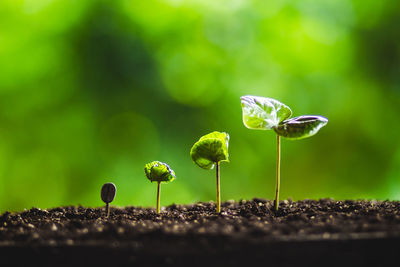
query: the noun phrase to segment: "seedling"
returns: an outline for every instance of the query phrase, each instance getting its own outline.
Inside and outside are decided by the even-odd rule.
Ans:
[[[280,137],[284,137],[288,139],[297,140],[313,136],[324,126],[328,123],[328,119],[324,117],[311,115],[301,116],[289,119],[292,114],[291,109],[286,105],[274,99],[256,96],[249,96],[242,96],[241,101],[243,117],[243,122],[246,127],[250,129],[268,130],[273,129],[277,135],[277,156],[276,179],[275,202],[274,201],[275,210],[278,211],[279,205],[280,175],[281,142]]]
[[[215,131],[200,138],[193,146],[190,152],[191,157],[195,164],[204,169],[213,169],[216,165],[216,184],[217,212],[220,213],[221,209],[220,184],[220,162],[224,161],[229,162],[228,157],[229,134],[224,132],[219,132]]]
[[[157,161],[153,161],[153,162],[146,164],[144,170],[147,178],[152,182],[157,182],[157,191],[156,210],[157,214],[160,213],[160,202],[161,186],[161,182],[170,182],[174,180],[176,178],[175,173],[166,163],[161,162]]]
[[[109,217],[110,212],[109,203],[110,203],[114,200],[116,193],[116,186],[112,183],[106,183],[102,186],[101,191],[101,199],[106,203],[106,207],[107,217]]]

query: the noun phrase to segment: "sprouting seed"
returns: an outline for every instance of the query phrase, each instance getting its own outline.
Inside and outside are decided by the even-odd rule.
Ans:
[[[281,142],[280,136],[294,140],[303,139],[314,135],[323,127],[328,123],[328,119],[324,117],[312,115],[301,116],[289,119],[292,114],[291,109],[286,105],[274,99],[263,97],[246,95],[241,97],[241,101],[243,118],[243,122],[246,127],[250,129],[268,130],[273,129],[277,135],[277,161],[276,176],[275,205],[275,210],[278,211],[279,205],[280,175]]]
[[[157,191],[156,210],[157,214],[160,213],[160,204],[161,186],[161,182],[170,182],[174,180],[176,178],[175,173],[169,166],[168,164],[161,162],[157,161],[153,161],[153,162],[146,164],[144,169],[146,177],[152,182],[157,182]]]
[[[193,146],[190,152],[191,157],[193,162],[200,167],[204,169],[213,169],[216,165],[216,195],[217,213],[220,213],[221,209],[220,181],[220,162],[229,162],[228,148],[229,142],[229,134],[224,132],[219,132],[215,131],[201,137]]]
[[[109,203],[110,203],[114,200],[116,193],[116,186],[112,183],[106,183],[102,186],[101,191],[101,197],[102,201],[106,203],[106,208],[105,206],[108,218],[110,213]]]

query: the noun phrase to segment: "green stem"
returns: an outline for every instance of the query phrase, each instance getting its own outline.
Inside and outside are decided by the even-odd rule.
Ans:
[[[275,211],[278,211],[279,205],[279,199],[280,181],[280,170],[281,152],[281,147],[280,143],[281,143],[280,137],[281,136],[277,135],[277,159],[276,178],[276,185],[275,204]]]
[[[160,202],[161,186],[161,182],[158,182],[157,187],[157,196],[156,211],[158,215],[160,212]]]
[[[106,208],[107,216],[105,217],[109,217],[110,211],[109,203],[106,203]]]
[[[220,189],[220,162],[217,162],[216,165],[216,181],[217,191],[216,195],[217,201],[217,213],[220,213],[221,211],[221,206]]]

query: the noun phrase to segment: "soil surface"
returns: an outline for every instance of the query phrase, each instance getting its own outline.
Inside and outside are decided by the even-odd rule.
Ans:
[[[213,265],[228,266],[246,266],[252,263],[275,266],[308,266],[312,265],[333,266],[337,265],[376,266],[386,266],[398,259],[400,243],[400,202],[382,201],[336,201],[331,199],[295,201],[282,201],[278,213],[273,212],[273,202],[262,199],[254,199],[249,201],[243,200],[238,202],[230,201],[223,203],[221,215],[215,212],[215,204],[211,202],[186,205],[172,205],[164,208],[160,214],[156,214],[154,209],[137,207],[111,208],[110,217],[106,218],[105,208],[63,207],[45,210],[35,208],[17,213],[6,212],[0,215],[0,263],[22,265],[50,265],[59,266],[97,264],[110,266],[140,264],[152,265],[195,266]]]

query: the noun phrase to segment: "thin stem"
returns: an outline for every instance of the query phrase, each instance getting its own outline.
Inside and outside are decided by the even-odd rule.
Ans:
[[[216,195],[217,201],[217,213],[220,213],[221,211],[221,206],[220,189],[220,162],[217,162],[216,165],[216,181],[217,191]]]
[[[158,215],[160,212],[160,202],[161,186],[161,182],[158,182],[157,187],[157,196],[156,211]]]
[[[109,203],[106,203],[106,207],[107,215],[106,217],[109,217],[110,211]]]
[[[276,178],[276,186],[275,203],[275,211],[278,211],[279,205],[279,199],[280,181],[280,169],[281,151],[281,147],[280,143],[281,143],[280,137],[281,136],[277,135],[277,159]]]

